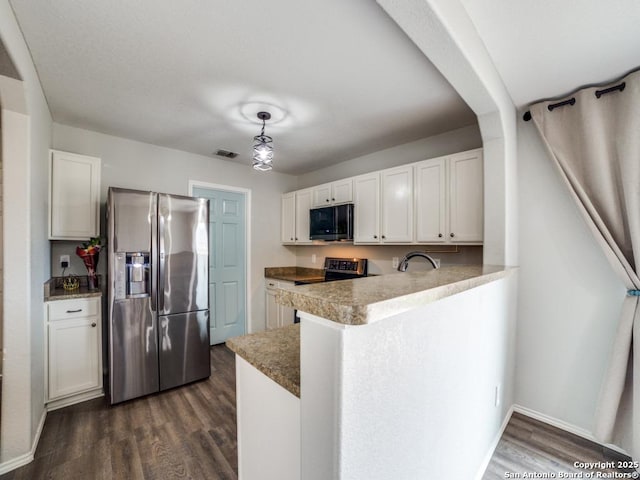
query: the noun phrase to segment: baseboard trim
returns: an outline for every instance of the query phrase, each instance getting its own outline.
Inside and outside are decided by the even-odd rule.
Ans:
[[[0,475],[2,475],[18,468],[28,464],[34,460],[34,455],[42,433],[47,413],[45,408],[42,413],[30,451],[24,454],[0,464]]]
[[[72,405],[83,402],[93,399],[105,396],[104,390],[101,386],[100,388],[79,394],[63,398],[57,400],[49,401],[46,405],[47,411],[52,411]]]
[[[496,448],[510,420],[514,410],[514,405],[512,405],[504,417],[503,422],[500,428],[492,442],[482,463],[481,464],[475,477],[475,480],[481,480],[492,458]]]
[[[628,456],[630,456],[628,452],[617,446],[612,444],[607,444],[600,441],[595,438],[592,433],[585,429],[536,411],[516,404],[511,409],[516,412],[573,434],[621,454]]]

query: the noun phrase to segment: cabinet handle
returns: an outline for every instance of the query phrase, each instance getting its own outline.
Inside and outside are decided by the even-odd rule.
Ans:
[[[290,238],[290,241],[293,241],[293,238]]]
[[[90,325],[93,327],[96,327],[97,324],[94,322]]]
[[[456,235],[454,233],[450,233],[450,237],[452,237],[452,238]]]
[[[79,309],[75,310],[67,310],[66,313],[78,313],[82,311],[82,309]]]
[[[330,200],[328,199],[326,199],[326,202],[330,202]]]
[[[335,198],[330,199],[333,201],[335,201]]]
[[[438,236],[440,238],[444,237],[443,236],[443,234],[439,233]]]
[[[296,236],[295,241],[298,241],[298,237],[297,238]]]
[[[383,234],[381,238],[384,239],[387,237],[384,235]]]
[[[374,235],[373,238],[376,239],[379,237],[376,235]]]

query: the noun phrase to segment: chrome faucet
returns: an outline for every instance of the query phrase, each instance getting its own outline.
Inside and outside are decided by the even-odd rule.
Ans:
[[[433,265],[434,269],[439,268],[434,259],[427,254],[423,252],[419,251],[414,251],[406,254],[400,262],[398,266],[398,271],[405,272],[407,269],[409,260],[414,257],[418,256],[426,259]]]

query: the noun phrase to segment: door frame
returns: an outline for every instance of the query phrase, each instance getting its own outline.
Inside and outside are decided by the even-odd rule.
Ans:
[[[251,281],[252,281],[250,268],[251,262],[251,251],[249,247],[249,243],[251,236],[251,189],[246,188],[213,183],[196,180],[189,180],[188,187],[190,196],[193,196],[193,188],[204,188],[242,194],[245,198],[245,243],[244,247],[245,263],[245,312],[246,312],[244,321],[246,334],[253,333],[250,329],[251,308],[250,295],[249,296]]]

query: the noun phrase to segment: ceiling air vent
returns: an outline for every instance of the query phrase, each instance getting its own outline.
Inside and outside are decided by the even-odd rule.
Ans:
[[[238,155],[238,153],[222,149],[218,149],[214,154],[214,155],[226,158],[236,158]]]

